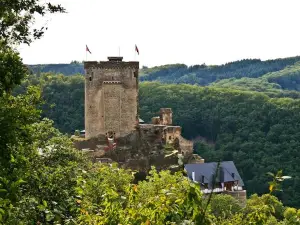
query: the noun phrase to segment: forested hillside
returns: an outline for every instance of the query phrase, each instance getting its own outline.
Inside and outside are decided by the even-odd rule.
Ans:
[[[84,72],[83,64],[82,63],[75,61],[73,61],[69,64],[50,64],[32,65],[28,65],[29,69],[35,74],[39,74],[48,72],[62,74],[67,75],[65,76],[76,74],[83,74]]]
[[[61,74],[57,75],[48,73],[40,75],[31,75],[23,82],[22,86],[20,86],[15,89],[15,93],[24,93],[29,85],[36,85],[41,87],[43,96],[44,103],[41,108],[42,108],[42,116],[53,119],[55,121],[55,125],[61,132],[66,133],[73,133],[75,129],[84,129],[84,79],[83,75],[65,76]]]
[[[159,66],[151,68],[143,67],[140,71],[140,81],[158,81],[166,83],[178,83],[197,84],[203,86],[219,80],[231,78],[241,78],[243,77],[256,78],[268,73],[281,70],[288,66],[300,61],[300,55],[295,57],[263,61],[256,59],[249,59],[232,62],[221,65],[195,65],[189,67],[183,64],[178,64]],[[43,73],[47,72],[56,73],[61,73],[65,75],[71,75],[79,73],[84,74],[83,64],[76,61],[74,61],[69,64],[57,64],[35,65],[29,65],[29,68],[35,73]]]
[[[300,60],[300,57],[291,57],[293,58],[278,59],[274,60],[262,61],[258,59],[244,60],[228,63],[224,65],[216,66],[197,65],[189,67],[182,65],[171,65],[166,68],[164,67],[159,70],[156,69],[153,71],[150,69],[143,72],[145,74],[141,78],[142,81],[158,81],[168,83],[180,83],[197,84],[202,86],[207,85],[215,81],[230,78],[238,78],[245,77],[256,78],[261,76],[269,72],[277,71],[282,69],[289,65],[292,65],[296,62]]]
[[[284,203],[295,206],[300,206],[300,167],[298,163],[300,148],[300,100],[294,100],[290,98],[271,98],[262,93],[251,91],[232,90],[228,88],[202,87],[183,84],[179,85],[168,85],[155,82],[145,82],[140,84],[140,117],[146,121],[150,121],[151,117],[157,114],[161,107],[171,107],[174,112],[174,123],[183,126],[183,133],[186,138],[206,140],[206,142],[197,145],[196,151],[208,161],[219,160],[234,160],[247,186],[249,193],[264,193],[268,190],[266,172],[281,169],[293,176],[293,180],[286,182],[285,190],[280,196]],[[46,103],[43,107],[43,116],[53,119],[57,128],[64,132],[72,133],[76,129],[84,129],[84,79],[83,75],[69,76],[45,74],[39,77],[31,76],[26,83],[41,85],[43,92],[43,97]],[[17,92],[21,91],[20,87]]]
[[[245,77],[238,79],[239,78],[234,78],[219,80],[209,85],[216,87],[228,88],[242,90],[248,90],[252,91],[263,92],[271,97],[284,97],[299,98],[300,94],[299,89],[300,91],[300,62],[296,62],[295,64],[288,66],[281,70],[275,72],[271,72],[257,78],[251,78]]]
[[[279,85],[283,89],[291,90],[300,91],[300,62],[298,62],[293,65],[288,66],[282,70],[270,73],[267,74],[262,77],[264,79],[271,83],[275,83]]]

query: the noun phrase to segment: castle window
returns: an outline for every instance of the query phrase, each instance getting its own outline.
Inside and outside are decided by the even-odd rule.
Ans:
[[[95,72],[91,72],[91,75],[89,77],[89,81],[93,81],[92,80],[94,73]]]

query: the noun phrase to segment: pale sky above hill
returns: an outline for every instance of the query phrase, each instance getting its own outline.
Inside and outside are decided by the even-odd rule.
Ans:
[[[48,30],[42,39],[34,42],[30,47],[23,46],[19,48],[25,64],[56,63],[68,63],[72,60],[86,60],[85,45],[87,44],[93,55],[88,55],[88,60],[106,60],[107,56],[115,56],[119,54],[119,47],[125,61],[134,60],[134,44],[138,46],[140,53],[135,59],[140,61],[140,65],[153,66],[165,64],[184,63],[188,65],[201,64],[220,64],[246,58],[260,58],[264,60],[300,55],[300,0],[148,0],[54,0],[50,2],[61,3],[69,13],[60,15],[50,15],[42,19],[37,19],[37,24],[48,24]]]

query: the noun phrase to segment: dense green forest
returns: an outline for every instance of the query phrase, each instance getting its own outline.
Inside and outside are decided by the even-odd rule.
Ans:
[[[244,60],[233,62],[218,66],[214,66],[198,65],[188,67],[185,65],[178,64],[166,66],[163,66],[159,71],[157,68],[144,69],[143,74],[144,74],[141,78],[142,81],[158,81],[166,83],[178,83],[197,84],[203,86],[207,85],[216,81],[229,78],[240,78],[245,77],[256,78],[261,76],[267,73],[281,70],[287,66],[295,63],[300,60],[300,57],[290,57],[292,58],[278,59],[274,60],[262,61],[258,59],[254,59]]]
[[[295,64],[288,66],[281,70],[275,72],[271,72],[264,75],[258,78],[254,78],[244,77],[239,79],[237,78],[232,78],[220,80],[211,84],[211,86],[218,87],[230,88],[242,90],[249,90],[254,91],[263,92],[267,94],[271,97],[284,97],[299,98],[300,82],[300,62],[296,62]]]
[[[256,224],[279,225],[300,224],[300,209],[286,207],[274,194],[291,206],[299,207],[299,168],[297,164],[299,143],[299,100],[290,98],[271,98],[265,94],[252,91],[213,87],[203,87],[187,85],[163,84],[156,82],[143,82],[140,89],[141,116],[148,121],[160,107],[168,106],[173,108],[175,122],[183,125],[185,137],[194,138],[202,137],[205,141],[197,144],[196,151],[209,160],[226,159],[234,159],[251,193],[258,192],[247,199],[246,206],[241,206],[234,198],[224,195],[211,195],[207,198],[203,198],[199,185],[192,182],[185,176],[183,171],[171,174],[170,170],[157,172],[154,167],[144,181],[135,182],[135,171],[121,169],[116,164],[110,165],[91,163],[83,153],[74,148],[71,140],[68,135],[63,135],[56,127],[65,132],[71,132],[77,128],[83,127],[83,75],[69,76],[38,72],[34,75],[29,75],[15,47],[19,44],[29,44],[42,37],[47,27],[31,30],[36,14],[42,15],[67,12],[62,6],[35,0],[30,1],[14,0],[3,0],[0,12],[0,154],[0,225],[29,225],[33,224],[58,225],[99,225],[103,224],[162,225],[168,224],[189,225],[238,224],[245,225]],[[286,73],[271,74],[276,70],[269,70],[268,79],[282,85]],[[281,183],[284,178],[280,172],[266,176],[266,172],[276,172],[281,168],[294,178]],[[295,88],[297,82],[293,77],[292,82]],[[81,63],[73,62],[76,66]]]
[[[32,65],[28,65],[33,74],[39,74],[47,72],[63,74],[67,76],[69,75],[78,74],[83,74],[84,72],[83,64],[77,61],[73,61],[69,64],[50,64]]]

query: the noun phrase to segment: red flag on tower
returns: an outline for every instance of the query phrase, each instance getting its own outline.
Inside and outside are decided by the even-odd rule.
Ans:
[[[139,56],[139,50],[136,44],[135,46],[135,50],[138,54]]]
[[[91,54],[92,54],[87,45],[86,46],[86,51],[90,53]]]

